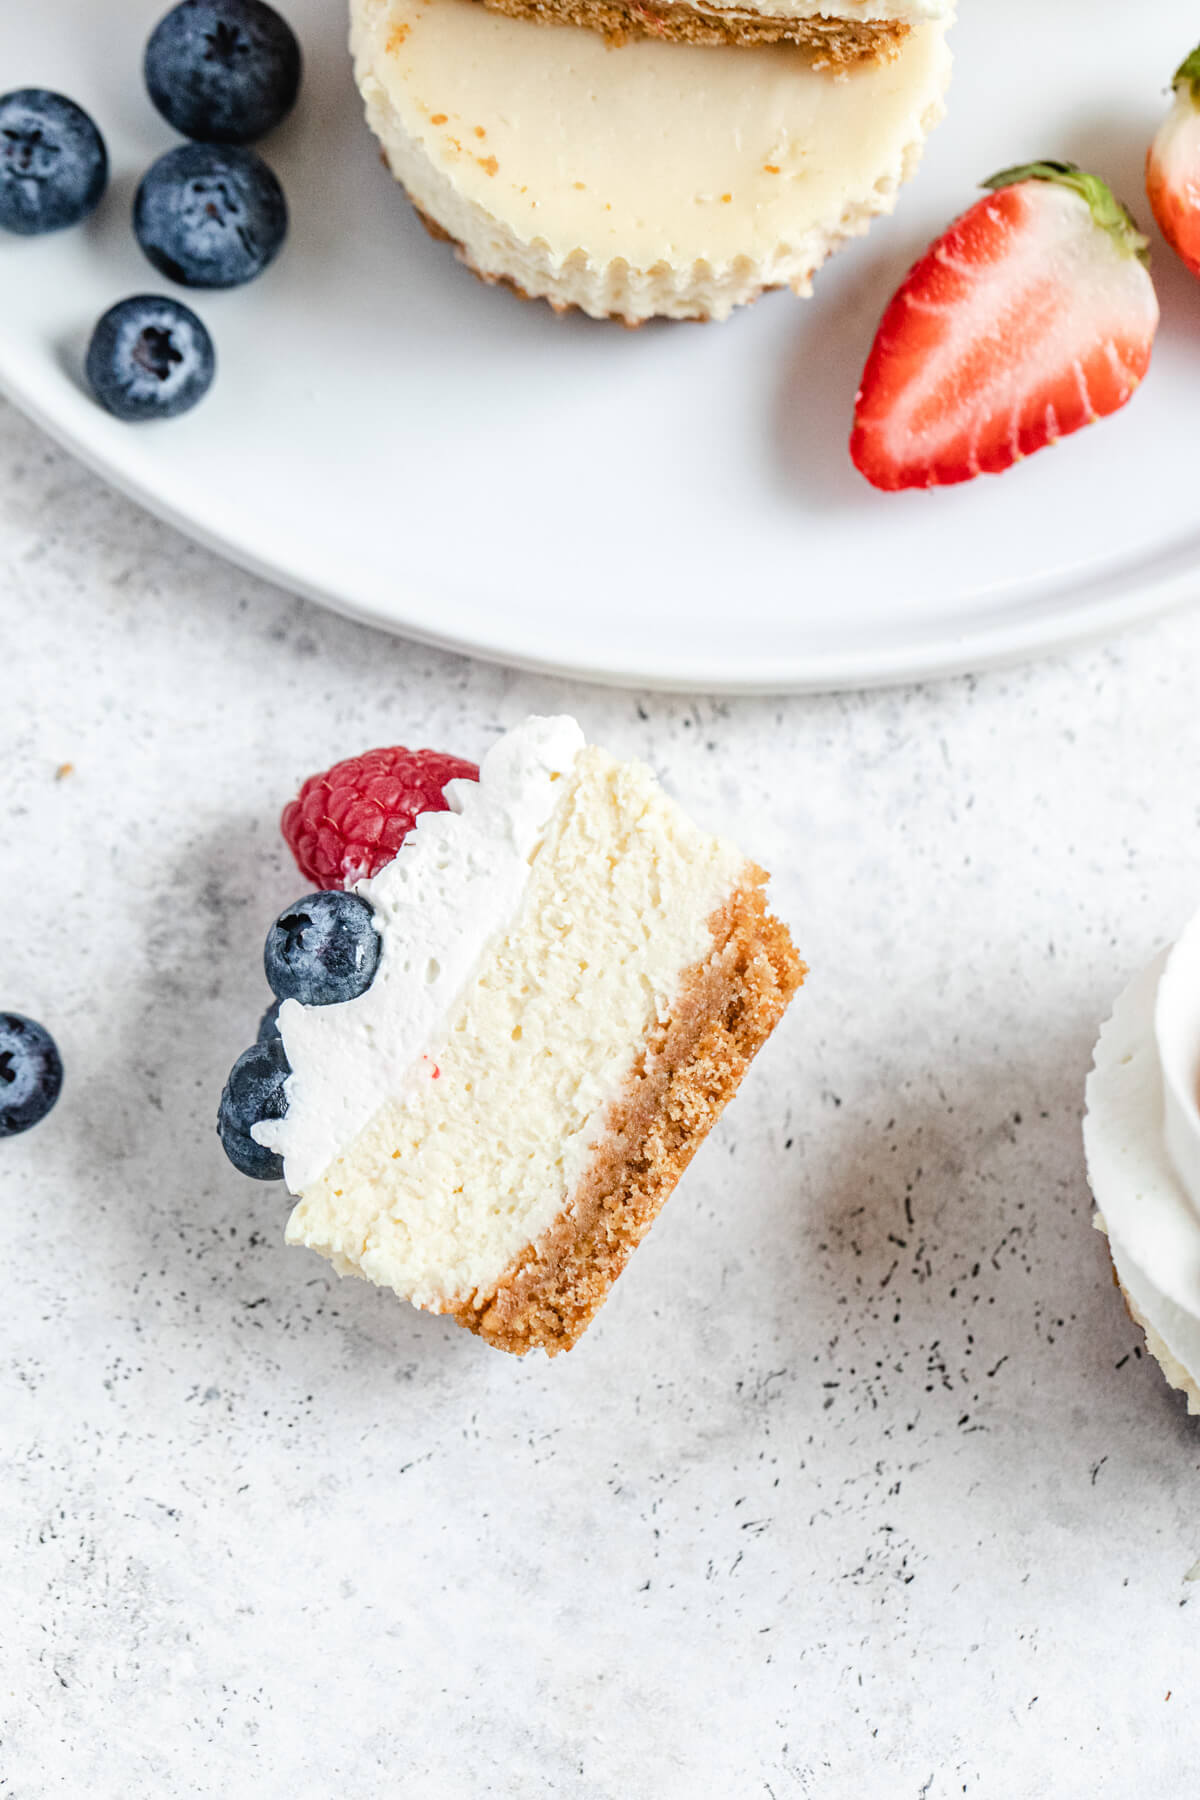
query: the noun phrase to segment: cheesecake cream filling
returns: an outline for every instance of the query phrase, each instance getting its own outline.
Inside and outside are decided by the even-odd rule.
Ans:
[[[1200,914],[1176,943],[1130,983],[1101,1034],[1088,1084],[1084,1134],[1090,1180],[1102,1228],[1107,1231],[1115,1270],[1133,1305],[1195,1387],[1200,1381]]]
[[[664,793],[647,770],[589,747],[563,779],[551,819],[528,857],[528,874],[514,915],[493,939],[419,1063],[405,1070],[386,1100],[315,1181],[307,1181],[287,1227],[287,1240],[320,1251],[342,1273],[361,1275],[437,1312],[492,1291],[516,1258],[560,1217],[603,1140],[609,1109],[637,1069],[648,1031],[669,1016],[683,977],[712,951],[712,918],[742,881],[747,865],[737,849],[699,830]]]
[[[950,67],[944,24],[926,22],[910,33],[896,57],[855,67],[836,79],[811,68],[804,52],[785,44],[736,50],[639,39],[614,50],[595,32],[538,29],[469,0],[352,0],[352,48],[369,121],[414,202],[459,244],[473,267],[561,303],[641,317],[654,310],[698,310],[718,317],[765,286],[788,282],[800,288],[837,242],[889,207],[940,107]],[[637,293],[638,280],[666,270],[684,291],[673,309],[670,282],[648,297]],[[631,298],[593,289],[598,272],[627,270]]]

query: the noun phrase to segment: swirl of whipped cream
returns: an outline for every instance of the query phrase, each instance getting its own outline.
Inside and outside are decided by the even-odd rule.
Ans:
[[[1091,1186],[1121,1286],[1170,1382],[1188,1393],[1190,1410],[1200,1413],[1200,913],[1175,943],[1129,984],[1101,1033],[1087,1085],[1084,1137]]]

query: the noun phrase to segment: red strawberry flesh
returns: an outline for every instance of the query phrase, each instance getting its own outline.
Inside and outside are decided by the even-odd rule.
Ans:
[[[1156,220],[1165,238],[1192,273],[1200,276],[1200,48],[1181,65],[1175,76],[1175,102],[1148,151],[1146,175],[1147,194]]]
[[[890,490],[961,483],[985,472],[996,472],[1125,405],[1145,374],[1158,317],[1157,303],[1132,222],[1100,182],[1093,185],[1104,198],[1094,206],[1075,182],[1055,175],[1017,180],[982,199],[952,226],[912,270],[886,312],[866,367],[857,403],[851,453],[856,466],[875,486]],[[1064,165],[1032,165],[1056,172]]]

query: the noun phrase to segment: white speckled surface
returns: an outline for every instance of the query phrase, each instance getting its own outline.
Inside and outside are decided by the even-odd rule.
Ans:
[[[1117,989],[1200,900],[1200,611],[1037,668],[918,690],[813,700],[685,703],[512,675],[376,636],[250,581],[114,498],[8,410],[0,410],[0,608],[4,930],[0,1002],[41,1016],[61,1039],[68,1086],[49,1122],[0,1148],[0,1234],[8,1278],[0,1322],[0,1796],[513,1796],[1051,1800],[1192,1793],[1200,1615],[1184,1576],[1200,1554],[1200,1438],[1138,1347],[1090,1220],[1077,1125],[1092,1041]],[[527,710],[574,709],[592,737],[650,759],[702,820],[733,831],[777,873],[777,898],[814,970],[809,987],[579,1350],[556,1364],[512,1361],[281,1244],[283,1199],[227,1167],[211,1125],[220,1084],[266,1001],[257,963],[268,918],[297,890],[274,820],[301,775],[372,742],[411,738],[475,755]]]

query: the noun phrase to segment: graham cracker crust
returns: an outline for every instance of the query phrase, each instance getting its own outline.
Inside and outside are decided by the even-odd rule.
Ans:
[[[545,24],[571,25],[600,31],[614,47],[636,37],[647,36],[666,41],[711,46],[753,46],[788,41],[809,52],[813,67],[837,70],[896,54],[910,27],[899,21],[858,22],[820,18],[786,18],[739,10],[695,7],[682,3],[642,4],[640,0],[483,0],[487,6],[506,15]]]
[[[553,1226],[517,1256],[494,1289],[451,1308],[458,1322],[498,1348],[519,1355],[540,1347],[551,1357],[574,1346],[659,1213],[691,1159],[737,1089],[753,1057],[777,1025],[806,974],[786,927],[766,910],[765,872],[751,865],[745,882],[712,919],[712,954],[685,975],[671,1016],[650,1035],[638,1067],[608,1115],[606,1133],[590,1168]]]

